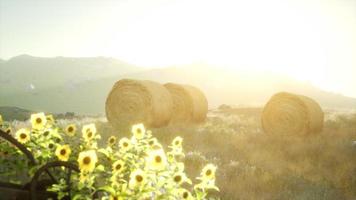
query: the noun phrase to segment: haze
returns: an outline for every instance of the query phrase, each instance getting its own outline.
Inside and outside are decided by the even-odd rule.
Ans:
[[[333,0],[327,1],[307,0],[237,1],[215,0],[156,0],[146,1],[142,0],[118,1],[101,0],[83,1],[50,1],[40,0],[36,1],[0,0],[0,58],[7,59],[20,54],[48,57],[59,56],[80,57],[103,56],[114,57],[144,67],[161,67],[201,62],[212,64],[222,68],[269,71],[287,75],[310,82],[320,88],[349,96],[356,97],[356,29],[356,1],[348,0]]]

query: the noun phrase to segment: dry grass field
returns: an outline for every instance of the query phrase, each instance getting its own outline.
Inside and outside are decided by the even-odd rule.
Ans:
[[[226,199],[311,199],[356,199],[356,144],[352,141],[356,141],[356,114],[351,112],[347,113],[343,112],[330,111],[326,112],[325,121],[323,132],[317,135],[298,137],[266,135],[261,128],[260,120],[261,108],[239,108],[213,111],[209,112],[208,122],[200,126],[192,127],[170,127],[158,129],[153,131],[158,139],[167,144],[177,135],[184,137],[184,147],[187,152],[185,163],[192,178],[205,163],[212,162],[218,164],[217,184],[222,192],[214,194],[217,198]],[[113,131],[104,122],[99,124],[103,132],[109,133]],[[117,132],[118,135],[125,135],[125,132]]]

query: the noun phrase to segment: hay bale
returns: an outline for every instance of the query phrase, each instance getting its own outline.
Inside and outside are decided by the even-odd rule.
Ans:
[[[308,97],[300,95],[293,94],[285,92],[274,94],[271,98],[266,105],[262,113],[262,127],[266,133],[274,134],[297,135],[302,135],[318,133],[322,130],[324,119],[324,114],[319,104],[312,99]]]
[[[197,88],[189,85],[183,85],[172,83],[168,83],[164,85],[168,90],[172,96],[173,104],[173,110],[172,123],[184,123],[188,122],[195,123],[200,123],[205,121],[207,115],[208,109],[208,103],[204,93]]]
[[[130,126],[137,123],[144,123],[145,126],[155,128],[165,126],[170,122],[172,111],[172,101],[171,96],[167,89],[160,84],[152,81],[142,80],[138,80],[122,79],[114,85],[106,100],[106,115],[109,122],[116,128]]]

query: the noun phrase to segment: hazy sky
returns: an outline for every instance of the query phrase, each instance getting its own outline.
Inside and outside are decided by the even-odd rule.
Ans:
[[[273,71],[309,81],[323,89],[356,97],[356,0],[230,0],[94,0],[0,0],[0,58],[6,59],[21,54],[49,57],[54,56],[110,56],[142,66],[157,67],[201,61],[225,67],[240,69],[251,69]]]

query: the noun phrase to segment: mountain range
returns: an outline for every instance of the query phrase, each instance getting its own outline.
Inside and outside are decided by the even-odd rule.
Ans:
[[[14,106],[33,110],[57,113],[72,112],[87,114],[93,114],[104,113],[105,107],[105,99],[114,83],[123,78],[130,78],[156,81],[162,83],[171,82],[194,85],[200,88],[207,96],[210,109],[223,104],[246,106],[263,106],[274,93],[281,91],[288,91],[309,96],[317,101],[325,108],[333,108],[356,109],[356,99],[322,90],[307,82],[296,81],[292,78],[272,73],[257,71],[224,69],[202,63],[180,66],[170,66],[163,68],[151,69],[143,68],[112,58],[103,57],[81,58],[58,57],[50,58],[35,57],[28,55],[21,55],[10,59],[0,61],[0,106]]]

